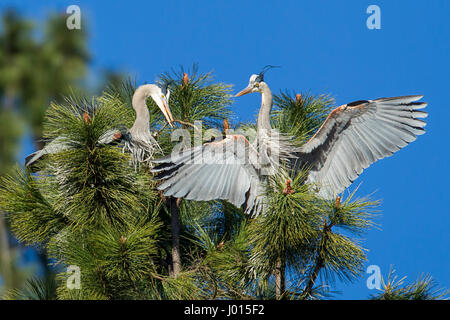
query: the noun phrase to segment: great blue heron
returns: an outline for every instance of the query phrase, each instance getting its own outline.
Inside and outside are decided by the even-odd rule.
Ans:
[[[310,170],[306,181],[319,184],[321,196],[328,199],[343,191],[364,169],[377,160],[391,155],[414,140],[416,136],[424,133],[425,122],[418,118],[425,118],[428,113],[417,110],[425,107],[426,103],[416,101],[423,97],[418,95],[357,101],[335,108],[312,138],[301,147],[294,146],[291,141],[272,128],[270,122],[270,114],[272,106],[272,94],[264,79],[265,68],[260,74],[251,76],[248,86],[237,94],[236,97],[253,92],[261,92],[262,100],[257,122],[257,133],[255,141],[251,143],[242,135],[228,134],[221,140],[210,142],[154,161],[157,165],[153,170],[162,181],[158,188],[164,191],[164,195],[193,200],[209,200],[220,199],[227,200],[238,207],[243,207],[247,213],[257,215],[261,213],[262,207],[263,181],[268,177],[261,173],[265,166],[277,172],[281,169],[280,161],[287,160],[298,169],[307,166]],[[246,152],[235,152],[242,149]]]
[[[124,142],[124,150],[131,152],[134,163],[148,162],[153,154],[159,147],[150,130],[150,117],[148,108],[146,104],[146,98],[151,97],[164,115],[167,122],[172,126],[173,118],[169,106],[170,91],[168,87],[168,83],[163,84],[148,84],[139,86],[135,91],[132,98],[132,106],[137,114],[133,126],[129,129],[124,127],[110,129],[99,138],[97,145]],[[26,158],[26,166],[32,167],[33,164],[47,154],[54,154],[73,147],[77,145],[77,143],[70,141],[65,136],[60,136],[49,142],[44,148],[33,153]]]

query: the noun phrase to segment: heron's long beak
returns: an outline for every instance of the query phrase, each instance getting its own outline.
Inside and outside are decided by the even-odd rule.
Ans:
[[[171,124],[172,126],[172,123],[174,120],[170,109],[168,104],[164,99],[163,101],[164,107],[166,110],[168,114],[170,121],[168,121],[170,125]]]
[[[173,122],[174,120],[172,114],[168,105],[168,104],[165,99],[161,99],[162,105],[160,108],[165,117],[166,120],[171,127],[173,127],[172,121]]]
[[[235,95],[235,97],[238,97],[252,92],[252,87],[247,87]]]

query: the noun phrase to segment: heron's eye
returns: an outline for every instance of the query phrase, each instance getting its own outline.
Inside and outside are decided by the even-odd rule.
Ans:
[[[163,94],[162,93],[161,98],[164,98],[166,96]]]
[[[255,87],[259,87],[259,83],[257,81],[255,84]]]

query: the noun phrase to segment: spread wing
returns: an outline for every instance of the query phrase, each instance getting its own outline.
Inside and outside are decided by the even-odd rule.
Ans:
[[[326,198],[332,197],[336,194],[341,192],[347,187],[371,164],[378,160],[391,155],[416,139],[417,135],[423,134],[426,123],[420,119],[426,117],[427,113],[420,110],[428,105],[423,102],[415,102],[423,96],[404,96],[356,102],[341,106],[332,111],[326,120],[317,132],[306,144],[302,146],[298,155],[304,165],[310,167],[308,182],[319,184],[321,195]]]
[[[157,165],[152,171],[157,174],[157,179],[163,180],[158,189],[164,191],[164,195],[191,200],[206,201],[217,199],[226,200],[238,207],[243,206],[247,213],[258,215],[261,209],[259,196],[260,188],[258,158],[258,153],[243,135],[228,135],[222,139],[206,143],[201,146],[194,147],[168,156],[164,158],[153,160]]]
[[[52,154],[61,152],[70,148],[74,145],[74,142],[69,141],[67,138],[61,136],[56,138],[45,145],[43,149],[37,151],[29,155],[25,159],[25,165],[33,170],[35,169],[35,163],[43,157],[48,154]]]
[[[61,152],[65,150],[79,146],[79,143],[74,141],[69,140],[68,137],[60,136],[47,143],[42,149],[35,152],[29,155],[25,159],[25,165],[33,171],[37,169],[36,164],[45,156],[49,154],[53,154]],[[126,138],[126,134],[125,134],[119,129],[108,130],[108,131],[100,137],[98,143],[101,144],[109,144],[122,141]]]

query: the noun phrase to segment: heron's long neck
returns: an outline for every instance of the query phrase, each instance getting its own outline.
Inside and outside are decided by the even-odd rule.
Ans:
[[[267,84],[265,82],[261,82],[260,85],[261,94],[262,98],[261,102],[261,106],[258,117],[258,124],[257,122],[259,132],[266,132],[271,129],[270,118],[270,114],[272,107],[272,96],[271,91]]]
[[[149,130],[149,124],[150,118],[149,111],[146,104],[146,98],[148,95],[148,88],[144,86],[138,88],[133,96],[132,105],[136,113],[136,118],[134,123],[132,129],[137,130]]]

